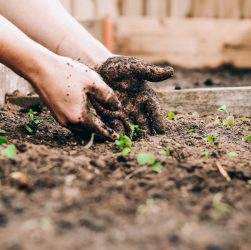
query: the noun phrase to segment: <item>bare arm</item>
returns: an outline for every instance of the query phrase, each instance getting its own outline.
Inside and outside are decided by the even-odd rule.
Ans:
[[[117,135],[103,124],[98,118],[90,113],[87,106],[87,95],[93,97],[106,106],[112,107],[118,109],[120,105],[117,98],[111,88],[104,83],[98,74],[83,64],[76,62],[69,58],[60,56],[55,54],[32,40],[23,33],[10,22],[0,15],[0,62],[6,65],[29,81],[31,82],[61,125],[66,127],[75,132],[85,135],[91,133],[95,133],[101,137],[112,140],[116,139]]]
[[[66,56],[84,63],[90,67],[103,62],[113,55],[98,41],[87,32],[63,7],[59,0],[4,0],[0,0],[0,13],[13,23],[34,40],[59,55]]]

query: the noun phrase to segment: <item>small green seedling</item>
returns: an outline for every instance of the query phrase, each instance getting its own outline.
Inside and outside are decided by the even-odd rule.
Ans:
[[[35,111],[32,110],[34,109],[29,109],[28,115],[29,115],[30,122],[29,124],[25,124],[25,129],[31,134],[36,132],[38,128],[38,125],[43,122],[43,118],[37,116],[37,112]]]
[[[91,146],[92,148],[92,146],[94,142],[95,134],[93,133],[92,132],[91,137],[89,141],[84,147],[85,149],[89,149]]]
[[[218,119],[215,121],[216,125],[222,126],[226,126],[231,127],[235,125],[236,123],[234,116],[230,114],[230,113],[227,109],[226,105],[224,105],[219,108],[218,107],[218,112],[225,114],[225,119],[221,120],[222,119]]]
[[[228,155],[228,156],[233,158],[238,156],[238,154],[236,152],[232,151],[233,152],[229,152]]]
[[[162,168],[162,167],[161,163],[157,161],[155,156],[153,154],[147,153],[142,153],[138,155],[137,160],[138,164],[141,165],[147,165],[151,166],[153,170],[159,173],[161,172]]]
[[[49,115],[47,119],[48,121],[53,122],[55,121],[55,119],[53,115]]]
[[[226,113],[227,111],[227,106],[226,105],[222,105],[222,106],[218,108],[218,111],[222,113]]]
[[[142,130],[138,125],[130,124],[129,123],[130,131],[130,138],[132,139],[136,136],[140,134],[142,131]]]
[[[8,139],[4,137],[0,137],[0,145],[8,143]]]
[[[8,147],[0,152],[1,154],[2,155],[8,158],[9,159],[14,160],[16,158],[16,154],[17,150],[15,146],[16,145],[8,145],[10,146],[6,146]]]
[[[171,148],[167,148],[162,151],[162,155],[169,157],[173,155],[173,150]]]
[[[250,185],[251,185],[251,179],[246,182]]]
[[[120,154],[125,157],[126,156],[130,153],[132,152],[132,142],[130,138],[128,136],[124,135],[120,135],[118,140],[115,143],[116,145],[120,150],[121,151]]]
[[[195,128],[192,128],[188,129],[189,134],[190,133],[192,133],[196,132],[197,129]]]
[[[202,152],[201,156],[203,159],[204,160],[208,160],[211,156],[212,155],[210,151],[206,150]]]
[[[220,142],[220,138],[219,134],[215,132],[215,133],[210,134],[205,138],[204,139],[205,141],[215,146],[215,147],[219,147]]]
[[[245,136],[244,139],[245,142],[251,142],[251,135],[247,135],[249,136]]]
[[[195,111],[195,112],[192,113],[192,116],[195,118],[199,118],[200,117],[199,113]]]
[[[6,134],[6,131],[1,129],[0,130],[0,134],[3,134],[1,135]]]
[[[174,113],[173,112],[169,112],[167,115],[167,117],[168,119],[173,121],[173,119],[174,121],[176,117]]]

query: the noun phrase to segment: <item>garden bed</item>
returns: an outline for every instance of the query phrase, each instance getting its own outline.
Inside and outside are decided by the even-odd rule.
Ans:
[[[166,135],[145,137],[133,142],[134,152],[124,158],[119,155],[119,151],[115,143],[94,144],[88,149],[84,148],[86,143],[77,138],[54,122],[45,109],[36,115],[43,118],[35,134],[29,134],[24,125],[29,123],[28,113],[16,106],[7,105],[0,113],[0,128],[7,133],[0,135],[9,139],[9,144],[14,144],[18,150],[15,160],[8,159],[4,156],[0,156],[0,241],[1,249],[147,249],[241,249],[246,250],[251,248],[251,215],[250,186],[251,172],[251,144],[245,141],[244,137],[251,134],[251,117],[235,116],[236,125],[230,127],[217,125],[214,120],[223,119],[224,115],[217,112],[199,116],[195,113],[176,114],[175,120],[167,120],[168,129]],[[137,162],[138,153],[151,152],[163,166],[160,174],[148,166],[139,166]],[[217,132],[219,136],[219,143],[218,147],[204,139]],[[3,144],[1,150],[8,146]],[[163,155],[164,149],[168,149]]]

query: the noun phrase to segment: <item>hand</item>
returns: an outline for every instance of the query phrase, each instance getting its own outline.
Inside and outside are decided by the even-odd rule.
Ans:
[[[165,80],[173,76],[173,68],[169,67],[163,67],[147,64],[138,58],[119,56],[110,58],[96,69],[103,79],[111,88],[115,90],[119,100],[122,104],[122,112],[113,112],[106,110],[96,102],[92,101],[93,104],[103,121],[118,132],[122,133],[128,130],[128,123],[140,125],[138,126],[148,133],[155,133],[153,132],[161,133],[165,132],[165,124],[164,119],[158,99],[152,88],[148,85],[146,81],[157,82]]]
[[[103,107],[109,110],[115,111],[120,109],[121,105],[114,92],[101,78],[96,72],[84,65],[65,57],[56,56],[52,61],[50,60],[42,63],[43,65],[47,65],[45,71],[43,68],[35,78],[34,84],[40,94],[49,108],[55,116],[59,123],[73,132],[81,135],[88,136],[92,133],[95,133],[101,139],[115,140],[118,136],[115,132],[106,126],[98,117],[95,113],[91,112],[88,106],[88,98],[92,98],[96,101]]]

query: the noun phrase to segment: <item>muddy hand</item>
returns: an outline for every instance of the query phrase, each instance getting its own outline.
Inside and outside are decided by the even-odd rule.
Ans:
[[[115,113],[103,109],[97,105],[94,104],[99,114],[105,122],[107,122],[111,127],[120,132],[123,130],[127,130],[127,122],[139,125],[144,130],[148,133],[163,133],[165,130],[165,123],[158,99],[155,93],[146,81],[157,82],[165,80],[173,76],[173,68],[169,67],[163,67],[147,64],[143,61],[136,58],[119,56],[110,58],[99,67],[97,71],[102,77],[105,82],[112,88],[114,89],[121,103],[124,111]]]

